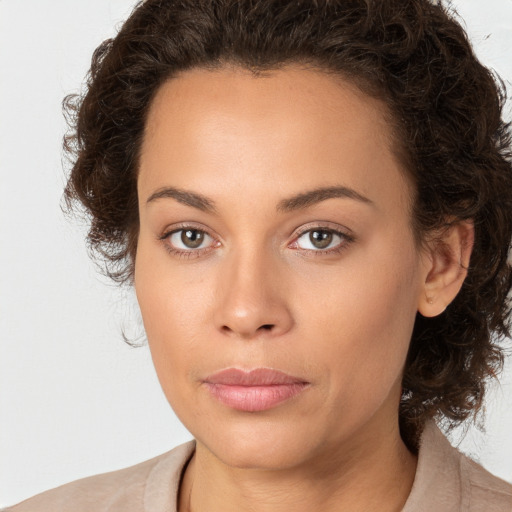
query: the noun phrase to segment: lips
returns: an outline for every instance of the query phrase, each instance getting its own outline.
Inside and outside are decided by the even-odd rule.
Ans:
[[[296,396],[309,386],[309,383],[299,378],[294,377],[279,371],[265,368],[260,368],[247,372],[233,367],[213,374],[205,379],[203,383],[213,397],[228,407],[245,412],[254,412],[268,410]]]

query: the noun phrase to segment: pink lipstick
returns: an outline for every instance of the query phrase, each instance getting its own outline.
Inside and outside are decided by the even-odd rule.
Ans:
[[[253,412],[262,411],[272,408],[302,392],[310,384],[303,380],[273,369],[259,368],[248,372],[235,368],[230,368],[216,373],[206,378],[203,382],[213,397],[229,407],[240,411]]]

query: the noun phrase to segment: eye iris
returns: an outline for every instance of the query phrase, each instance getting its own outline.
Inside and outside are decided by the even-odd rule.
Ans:
[[[181,240],[185,246],[192,249],[200,246],[204,240],[204,233],[198,230],[193,230],[189,229],[187,230],[183,230],[181,236]]]
[[[310,232],[309,237],[312,244],[317,248],[322,249],[328,247],[332,243],[333,237],[333,233],[328,231],[318,230]]]

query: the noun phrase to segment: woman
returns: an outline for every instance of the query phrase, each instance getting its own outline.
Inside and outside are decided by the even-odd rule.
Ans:
[[[82,204],[91,216],[90,243],[108,264],[110,277],[135,286],[156,371],[169,403],[196,440],[138,466],[76,482],[27,500],[9,510],[165,510],[190,511],[243,510],[511,510],[512,488],[451,448],[432,420],[458,423],[479,411],[487,378],[495,375],[503,357],[495,342],[507,335],[511,273],[507,258],[512,229],[512,183],[509,127],[501,120],[501,92],[488,71],[476,61],[464,33],[441,6],[427,2],[361,1],[347,2],[199,1],[164,2],[149,0],[137,7],[114,40],[105,42],[96,52],[86,95],[67,100],[70,113],[75,107],[75,134],[66,143],[75,163],[65,192],[70,205]]]

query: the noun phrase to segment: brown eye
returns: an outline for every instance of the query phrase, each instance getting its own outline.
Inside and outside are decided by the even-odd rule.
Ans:
[[[341,233],[330,229],[316,228],[303,232],[297,239],[295,243],[296,248],[308,250],[310,251],[327,252],[332,249],[340,248],[349,242],[349,238]]]
[[[194,249],[200,247],[204,240],[204,232],[197,230],[193,230],[187,229],[189,230],[181,230],[181,240],[184,245],[189,248]]]
[[[329,231],[321,230],[316,230],[314,231],[310,231],[309,236],[310,241],[313,246],[319,249],[324,249],[328,247],[332,243],[333,237],[333,233]]]
[[[198,229],[190,228],[185,228],[174,231],[168,237],[169,243],[175,250],[182,251],[189,251],[206,248],[212,245],[213,241],[212,237],[203,231]]]

